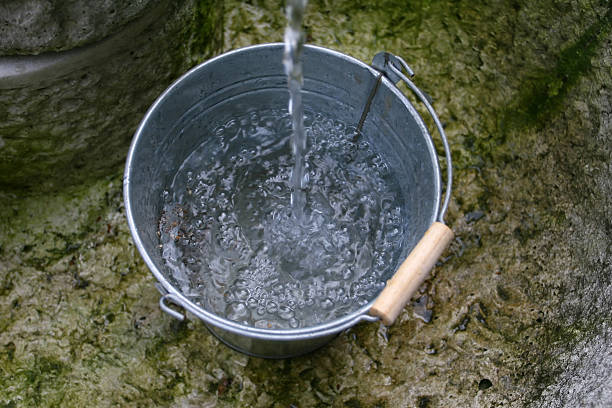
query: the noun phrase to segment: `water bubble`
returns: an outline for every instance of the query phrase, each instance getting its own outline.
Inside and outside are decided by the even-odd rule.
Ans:
[[[253,297],[251,297],[247,299],[247,304],[248,308],[252,310],[253,309],[257,307],[258,303],[257,299]]]
[[[310,138],[301,184],[307,197],[301,222],[296,222],[289,204],[291,192],[289,181],[294,161],[286,142],[291,132],[287,111],[265,110],[236,116],[210,131],[215,143],[209,140],[191,154],[162,195],[164,206],[159,222],[161,254],[174,280],[204,308],[222,316],[251,326],[281,328],[309,327],[349,314],[373,299],[384,285],[384,279],[397,265],[406,220],[401,208],[399,183],[389,174],[389,166],[362,136],[354,144],[355,128],[319,112],[306,112],[306,132]],[[172,239],[180,229],[182,239]]]
[[[250,293],[249,292],[246,288],[235,288],[234,291],[234,297],[238,300],[244,301],[245,300],[248,298]]]
[[[273,301],[269,301],[266,305],[266,310],[268,313],[273,314],[277,312],[278,311],[278,307],[277,303]]]
[[[238,321],[247,317],[248,313],[248,309],[244,303],[231,303],[226,308],[225,313],[228,319],[234,321]]]
[[[236,279],[233,284],[234,287],[241,288],[245,288],[249,286],[249,284],[247,280],[243,279]]]
[[[333,308],[334,304],[333,300],[329,298],[325,298],[321,303],[321,307],[325,310],[329,310]]]
[[[226,291],[223,296],[225,303],[231,303],[235,301],[235,295],[230,291]]]
[[[283,305],[280,305],[278,309],[278,315],[281,319],[288,320],[294,317],[294,315],[295,315],[293,310],[287,306]]]

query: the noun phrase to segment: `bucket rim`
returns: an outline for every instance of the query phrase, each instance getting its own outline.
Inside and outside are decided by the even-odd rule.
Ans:
[[[201,63],[189,70],[172,83],[155,101],[147,111],[137,128],[129,148],[123,179],[123,195],[129,229],[135,245],[148,268],[166,293],[160,300],[166,299],[190,312],[206,323],[235,334],[263,340],[276,340],[289,341],[328,336],[349,328],[362,321],[378,321],[377,317],[370,316],[368,312],[377,296],[361,307],[351,313],[322,324],[297,329],[270,329],[258,328],[234,322],[208,311],[193,303],[165,278],[152,259],[145,248],[134,218],[130,196],[130,175],[137,146],[151,117],[160,105],[184,81],[195,73],[211,65],[218,64],[236,54],[274,48],[284,48],[284,43],[278,42],[252,45],[228,51]],[[441,199],[440,168],[432,138],[423,120],[407,97],[390,81],[383,76],[382,81],[404,104],[423,132],[433,165],[434,175],[436,182],[435,207],[439,208]],[[305,43],[304,49],[330,55],[356,65],[369,71],[375,77],[381,72],[356,58],[332,49]],[[436,220],[439,211],[435,211],[430,220],[430,224]]]

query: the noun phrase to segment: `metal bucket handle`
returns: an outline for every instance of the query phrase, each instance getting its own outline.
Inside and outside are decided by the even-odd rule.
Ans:
[[[372,66],[384,75],[395,84],[401,80],[411,89],[428,110],[434,121],[444,146],[447,164],[447,174],[445,198],[438,212],[437,220],[429,228],[393,276],[387,283],[385,287],[369,310],[370,315],[380,318],[385,325],[391,325],[419,287],[424,281],[440,256],[454,238],[454,232],[444,224],[444,216],[449,204],[452,182],[452,164],[449,145],[442,125],[430,102],[430,98],[415,85],[402,71],[403,68],[411,77],[415,74],[402,58],[386,52],[380,52],[373,58]]]

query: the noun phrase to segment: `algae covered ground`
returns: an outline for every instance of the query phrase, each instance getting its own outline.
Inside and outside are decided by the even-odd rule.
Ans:
[[[160,311],[154,282],[129,237],[122,200],[122,168],[91,183],[48,195],[3,194],[0,206],[0,407],[164,406],[209,407],[536,407],[611,406],[612,396],[612,6],[606,1],[569,0],[565,1],[310,1],[305,19],[309,43],[336,49],[367,62],[382,49],[403,56],[416,73],[415,82],[430,94],[451,142],[456,179],[447,221],[457,236],[439,265],[393,327],[361,323],[311,355],[285,360],[265,360],[248,357],[224,347],[193,317],[182,324]],[[224,2],[224,50],[258,43],[282,41],[284,23],[282,1]]]

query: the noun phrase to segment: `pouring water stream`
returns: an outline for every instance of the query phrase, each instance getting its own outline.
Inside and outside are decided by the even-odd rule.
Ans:
[[[292,190],[291,197],[291,203],[294,217],[298,223],[302,223],[304,219],[304,208],[306,204],[306,197],[303,190],[308,181],[304,161],[307,144],[306,135],[304,129],[304,118],[301,93],[303,82],[303,77],[301,57],[304,40],[304,35],[302,31],[302,23],[307,0],[289,0],[286,9],[288,24],[284,36],[285,46],[283,61],[288,80],[288,87],[290,96],[288,109],[292,120],[291,146],[295,162],[291,175],[290,184]]]

